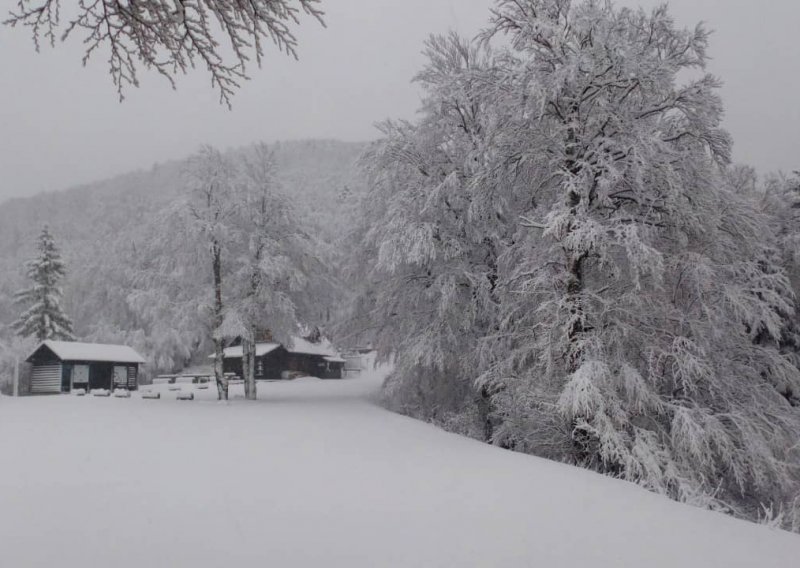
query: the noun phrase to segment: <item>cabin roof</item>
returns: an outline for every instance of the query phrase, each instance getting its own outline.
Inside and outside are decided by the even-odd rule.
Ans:
[[[145,359],[130,347],[122,345],[100,344],[62,341],[46,340],[28,357],[28,361],[44,346],[48,349],[62,361],[91,361],[125,363],[145,363]]]
[[[319,343],[313,343],[305,339],[293,335],[290,339],[290,346],[284,347],[288,352],[297,354],[314,355],[323,357],[338,358],[339,354],[328,340],[324,340]],[[255,344],[256,358],[270,353],[283,345],[279,343],[267,342],[260,342]],[[234,359],[243,357],[243,351],[242,346],[233,346],[223,349],[223,358]],[[216,356],[212,354],[208,357],[213,360]]]
[[[328,340],[324,340],[319,343],[313,343],[300,337],[292,336],[291,339],[291,347],[287,347],[287,350],[292,353],[317,355],[325,357],[337,357],[338,353]]]
[[[255,356],[260,357],[269,353],[281,346],[279,343],[257,343],[255,347]],[[243,358],[243,350],[242,346],[232,346],[224,349],[223,352],[223,358]],[[213,354],[208,357],[212,359],[216,356]]]

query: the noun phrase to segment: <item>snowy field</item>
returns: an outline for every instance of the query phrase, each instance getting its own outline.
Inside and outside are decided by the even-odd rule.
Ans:
[[[800,567],[800,537],[668,501],[632,485],[548,461],[500,450],[383,410],[370,402],[381,381],[378,372],[360,378],[337,381],[309,379],[261,384],[257,403],[234,398],[228,405],[215,402],[213,389],[199,392],[195,401],[179,401],[164,386],[162,400],[142,400],[137,392],[131,399],[61,396],[0,399],[0,565],[6,567],[268,567],[313,566],[336,567],[427,566],[647,568]]]

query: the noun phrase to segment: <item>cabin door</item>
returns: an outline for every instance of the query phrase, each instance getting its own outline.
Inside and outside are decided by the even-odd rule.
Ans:
[[[71,391],[72,377],[72,364],[62,364],[62,374],[61,393],[68,393]]]
[[[89,385],[90,389],[104,389],[111,390],[112,386],[113,365],[104,363],[93,363],[89,365],[90,370],[89,375]]]

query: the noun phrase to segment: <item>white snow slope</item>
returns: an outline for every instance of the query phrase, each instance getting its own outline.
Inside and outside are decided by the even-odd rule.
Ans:
[[[383,410],[369,401],[381,382],[377,372],[360,378],[337,381],[309,379],[261,384],[257,403],[236,399],[225,405],[213,401],[214,390],[197,391],[195,401],[175,401],[176,393],[164,389],[161,400],[56,396],[0,399],[0,567],[32,567],[314,567],[566,567],[619,568],[800,567],[800,537],[669,501],[636,486],[557,463],[504,451]]]

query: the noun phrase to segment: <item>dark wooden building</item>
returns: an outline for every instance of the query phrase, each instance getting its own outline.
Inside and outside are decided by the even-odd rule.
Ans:
[[[285,369],[287,356],[286,350],[280,343],[256,343],[255,354],[255,370],[256,378],[262,380],[278,380],[282,379],[281,372]],[[223,352],[223,372],[232,373],[239,377],[243,377],[243,350],[240,344],[225,348]]]
[[[32,365],[30,385],[30,394],[67,393],[74,389],[82,388],[86,390],[124,388],[134,391],[138,385],[139,365],[146,361],[131,347],[119,345],[96,344],[48,340],[44,342],[28,357],[27,362]]]
[[[261,342],[256,344],[255,355],[255,374],[257,380],[279,380],[288,378],[292,375],[304,375],[327,379],[342,379],[345,362],[328,341],[314,343],[302,338],[292,338],[291,344],[287,346],[272,342]],[[242,376],[242,362],[243,354],[241,344],[224,348],[223,371],[227,373],[233,373],[240,377]]]

